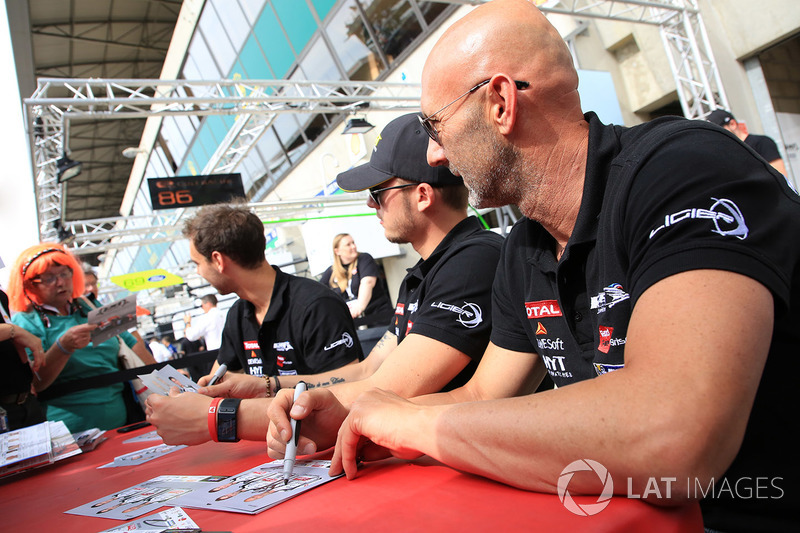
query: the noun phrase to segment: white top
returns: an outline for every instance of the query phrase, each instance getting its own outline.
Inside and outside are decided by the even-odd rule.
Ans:
[[[205,339],[206,348],[209,350],[219,349],[221,345],[221,340],[225,322],[225,315],[216,307],[212,307],[209,311],[199,316],[192,316],[191,325],[187,327],[184,333],[185,337],[191,341],[195,341],[202,337]]]
[[[159,363],[171,360],[172,358],[172,354],[168,348],[162,343],[158,342],[155,339],[150,341],[149,346],[151,350],[156,361]]]

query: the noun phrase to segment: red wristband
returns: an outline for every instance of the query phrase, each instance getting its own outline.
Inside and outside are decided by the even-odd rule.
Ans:
[[[213,398],[208,410],[208,427],[211,438],[213,441],[218,442],[217,427],[217,419],[216,414],[219,403],[222,401],[222,398]]]

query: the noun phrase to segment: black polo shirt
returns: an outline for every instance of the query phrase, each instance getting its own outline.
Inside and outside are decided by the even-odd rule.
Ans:
[[[434,339],[450,346],[469,356],[473,360],[442,390],[450,390],[466,383],[474,372],[488,344],[492,321],[491,304],[491,288],[503,238],[495,233],[484,229],[475,217],[468,217],[453,228],[425,261],[421,260],[409,270],[400,287],[394,317],[390,326],[399,343],[410,333],[418,334]]]
[[[361,349],[349,311],[343,300],[330,290],[314,280],[287,275],[274,266],[276,273],[275,283],[268,311],[262,324],[258,324],[255,315],[255,307],[248,301],[239,299],[228,312],[217,362],[227,364],[230,370],[243,370],[252,375],[282,375],[313,374],[335,369],[362,358]]]
[[[783,177],[731,134],[704,122],[665,118],[632,128],[603,126],[591,112],[586,180],[576,225],[560,263],[554,259],[555,241],[539,224],[528,219],[519,220],[505,242],[494,289],[492,342],[509,350],[539,354],[556,385],[561,386],[623,368],[627,328],[633,307],[644,291],[658,281],[679,272],[696,269],[718,269],[737,272],[758,280],[772,292],[776,307],[775,325],[769,354],[741,450],[722,480],[716,480],[718,496],[702,500],[705,526],[725,531],[796,529],[800,473],[795,455],[792,423],[781,415],[797,406],[795,377],[800,369],[800,243],[800,202]],[[676,351],[681,349],[681,331],[676,331],[674,337],[663,340]],[[726,482],[731,488],[740,479],[739,493],[720,491]],[[763,488],[755,498],[756,482]],[[596,405],[600,417],[604,406]]]
[[[384,278],[379,266],[373,257],[367,253],[358,253],[357,266],[352,273],[345,291],[341,291],[338,287],[332,287],[333,291],[341,296],[345,302],[358,298],[361,280],[367,277],[376,277],[376,283],[373,289],[371,298],[363,314],[354,321],[358,327],[363,324],[369,327],[386,327],[393,313]],[[334,269],[330,267],[320,276],[320,282],[330,288],[330,279]],[[345,269],[350,265],[344,265]]]
[[[744,143],[752,148],[767,161],[770,162],[781,158],[779,150],[775,142],[772,138],[762,135],[750,134],[744,139]]]

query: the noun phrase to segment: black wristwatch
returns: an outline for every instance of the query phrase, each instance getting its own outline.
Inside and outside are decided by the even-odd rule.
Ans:
[[[226,399],[221,401],[217,409],[216,415],[217,423],[217,436],[219,442],[238,442],[237,429],[237,415],[239,406],[241,399]]]

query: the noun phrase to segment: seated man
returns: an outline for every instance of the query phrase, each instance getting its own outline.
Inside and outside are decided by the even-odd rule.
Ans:
[[[792,424],[784,415],[798,405],[792,388],[800,367],[800,247],[791,239],[800,232],[800,201],[781,175],[727,132],[703,122],[666,117],[632,128],[602,125],[594,113],[582,114],[573,59],[559,34],[532,3],[521,0],[496,0],[478,7],[443,33],[423,68],[422,121],[430,136],[428,162],[459,170],[476,208],[514,204],[525,214],[506,239],[493,290],[493,330],[489,346],[472,380],[462,389],[407,401],[389,392],[373,390],[357,398],[340,428],[332,471],[355,475],[358,458],[427,454],[448,465],[528,490],[555,492],[564,469],[577,459],[592,459],[606,467],[618,494],[628,492],[666,505],[699,498],[706,527],[722,531],[797,531],[798,470]],[[321,419],[341,417],[343,408],[325,389],[308,391],[291,408],[292,418],[303,418],[302,433]],[[291,430],[285,412],[292,400],[281,395],[270,407],[269,454],[280,458]],[[596,475],[569,478],[570,493],[599,494]],[[546,372],[559,388],[527,395]],[[301,440],[298,454],[315,449],[311,441]]]
[[[312,373],[328,371],[359,360],[362,356],[354,325],[346,305],[340,298],[314,280],[288,275],[268,263],[264,255],[266,245],[263,224],[255,214],[240,206],[217,205],[205,207],[185,225],[184,233],[189,239],[190,256],[200,274],[221,294],[236,293],[240,298],[229,310],[223,334],[223,340],[212,374],[221,363],[225,363],[230,371],[245,371],[259,381],[269,383],[268,376],[281,370],[303,373]],[[162,432],[173,430],[187,422],[176,415],[181,405],[194,405],[188,410],[205,418],[211,398],[193,393],[184,393],[175,399],[152,394],[147,403],[148,420]],[[241,405],[241,416],[263,419],[263,409],[250,405]],[[206,428],[204,441],[211,437]]]
[[[443,167],[433,168],[426,163],[427,136],[413,113],[391,121],[381,133],[369,163],[340,174],[337,180],[343,190],[371,189],[368,205],[376,210],[388,240],[399,243],[409,242],[422,257],[404,279],[398,294],[396,312],[389,329],[364,361],[315,375],[290,375],[283,371],[266,382],[251,377],[227,374],[220,384],[200,391],[209,395],[243,398],[267,398],[275,394],[277,386],[292,387],[302,378],[312,387],[337,383],[331,388],[345,405],[366,389],[379,386],[406,397],[451,389],[467,382],[485,349],[491,329],[490,292],[502,240],[499,235],[483,229],[477,219],[467,216],[467,191],[461,180]],[[209,439],[205,410],[200,406],[178,411],[173,404],[171,413],[159,412],[157,418],[160,434],[171,443],[201,442]],[[264,416],[251,424],[242,420],[237,423],[241,438],[265,439],[268,419]],[[244,400],[241,405],[250,406],[252,401],[266,409],[265,400]],[[336,431],[330,433],[326,443],[333,446]]]

